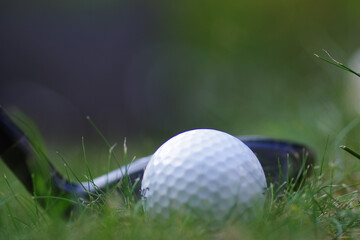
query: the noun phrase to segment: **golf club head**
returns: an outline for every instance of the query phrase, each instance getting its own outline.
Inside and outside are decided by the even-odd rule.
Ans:
[[[304,178],[311,173],[311,167],[315,162],[315,154],[313,150],[307,146],[295,142],[270,138],[259,136],[239,136],[238,138],[244,142],[257,156],[264,170],[268,186],[272,183],[277,186],[285,182],[291,183],[298,187]]]

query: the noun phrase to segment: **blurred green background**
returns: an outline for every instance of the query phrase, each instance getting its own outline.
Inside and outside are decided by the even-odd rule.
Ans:
[[[321,49],[327,49],[337,60],[347,63],[359,47],[360,37],[359,1],[311,0],[295,1],[236,1],[232,0],[216,1],[78,1],[10,1],[1,3],[0,18],[1,45],[0,50],[0,103],[9,109],[16,107],[23,111],[38,124],[50,149],[63,149],[75,143],[76,148],[81,147],[81,135],[89,145],[102,140],[85,118],[89,114],[110,142],[122,142],[126,136],[130,151],[134,149],[133,155],[151,154],[163,141],[182,131],[195,128],[216,128],[236,135],[253,134],[289,139],[306,143],[314,147],[321,154],[328,140],[333,148],[338,142],[354,144],[360,142],[359,126],[348,133],[340,132],[359,115],[346,100],[346,87],[349,75],[315,58],[312,53],[324,54]]]

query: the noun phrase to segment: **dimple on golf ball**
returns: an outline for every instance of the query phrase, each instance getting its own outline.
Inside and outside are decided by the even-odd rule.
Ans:
[[[265,199],[264,192],[266,185],[265,175],[260,163],[255,155],[243,142],[231,135],[217,130],[207,129],[198,129],[184,132],[168,140],[155,152],[145,170],[141,188],[145,211],[151,216],[158,216],[167,217],[176,212],[206,219],[223,221],[230,218],[246,216],[255,209],[264,204]]]

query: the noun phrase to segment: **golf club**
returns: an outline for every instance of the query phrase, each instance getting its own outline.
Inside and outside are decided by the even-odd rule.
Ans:
[[[105,192],[117,184],[126,176],[130,179],[131,183],[140,185],[144,170],[151,158],[150,156],[139,159],[127,165],[87,182],[77,182],[71,181],[63,177],[55,168],[44,154],[32,144],[22,131],[16,126],[2,107],[0,105],[0,156],[4,162],[8,167],[22,183],[32,196],[55,196],[63,198],[79,198],[88,199],[100,193]],[[311,149],[303,145],[287,141],[255,136],[237,137],[244,142],[257,156],[264,170],[268,183],[278,184],[288,180],[295,183],[300,180],[307,171],[309,166],[314,163],[315,155]],[[47,201],[39,199],[40,204],[45,207],[47,206]],[[140,186],[137,186],[136,194],[140,194]]]

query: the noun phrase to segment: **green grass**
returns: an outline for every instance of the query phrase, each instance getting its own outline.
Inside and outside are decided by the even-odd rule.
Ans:
[[[141,202],[137,202],[133,195],[134,189],[127,177],[114,189],[93,197],[88,201],[77,201],[73,203],[79,206],[79,210],[72,213],[69,218],[48,215],[25,190],[18,181],[4,165],[0,165],[0,169],[4,169],[5,174],[0,183],[0,239],[178,239],[354,239],[358,239],[360,235],[360,210],[359,206],[360,198],[360,175],[357,170],[358,166],[357,152],[349,147],[341,147],[352,155],[348,155],[339,148],[338,144],[344,136],[351,133],[359,121],[353,121],[334,137],[324,139],[323,149],[317,149],[318,160],[312,168],[312,173],[302,185],[301,189],[295,190],[293,181],[283,183],[279,188],[271,187],[266,191],[266,204],[256,217],[246,221],[240,220],[229,222],[215,228],[206,226],[200,221],[176,214],[166,221],[158,219],[151,219],[147,217],[143,210]],[[122,149],[115,144],[111,144],[89,118],[90,122],[103,139],[108,148],[105,167],[108,172],[114,161],[117,166],[127,163],[129,154],[125,142]],[[80,145],[86,178],[91,181],[96,174],[93,174],[94,164],[89,162],[86,144],[83,138]],[[66,163],[63,171],[69,178],[84,180],[83,176]],[[38,132],[26,132],[32,137],[32,141],[42,145]],[[329,55],[336,66],[355,74],[342,64],[335,60]],[[28,129],[36,129],[32,124]],[[50,196],[35,196],[39,198]]]
[[[326,149],[314,167],[312,174],[299,190],[295,191],[291,181],[283,184],[277,189],[270,187],[266,193],[267,200],[264,209],[260,210],[259,215],[250,220],[230,222],[216,228],[209,228],[197,220],[178,215],[173,216],[165,221],[156,219],[149,219],[143,211],[141,202],[136,202],[132,195],[132,187],[126,179],[117,187],[118,191],[110,191],[94,197],[89,201],[74,203],[81,206],[81,210],[75,212],[67,219],[57,216],[49,216],[44,211],[21,186],[11,173],[6,173],[6,177],[0,183],[7,185],[1,187],[2,191],[0,197],[0,239],[148,239],[320,239],[355,238],[359,237],[360,223],[359,194],[358,187],[360,181],[346,184],[349,179],[345,177],[339,178],[339,171],[335,163],[328,162],[328,149]],[[87,162],[85,145],[82,141],[83,152],[87,176],[91,180],[93,176]],[[109,144],[109,161],[118,149],[114,149],[114,145]],[[125,144],[121,157],[127,159],[127,149]],[[71,168],[67,167],[71,173]]]
[[[51,238],[60,239],[173,239],[230,239],[234,238],[251,239],[324,239],[357,237],[360,225],[358,204],[359,200],[358,184],[348,185],[335,182],[333,173],[335,166],[326,166],[321,174],[321,168],[317,164],[312,175],[300,190],[294,191],[291,184],[283,184],[281,190],[270,188],[266,191],[267,198],[266,205],[255,218],[245,222],[240,220],[228,223],[216,229],[206,227],[200,222],[180,216],[174,216],[166,221],[152,219],[148,219],[142,210],[141,204],[135,202],[132,198],[128,198],[130,192],[123,192],[125,198],[115,193],[102,195],[90,202],[83,203],[83,210],[78,214],[72,216],[69,220],[58,217],[51,217],[38,207],[27,193],[17,193],[19,186],[14,186],[7,180],[8,186],[11,193],[1,196],[0,207],[1,224],[0,231],[1,239],[47,239]]]

